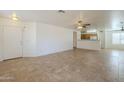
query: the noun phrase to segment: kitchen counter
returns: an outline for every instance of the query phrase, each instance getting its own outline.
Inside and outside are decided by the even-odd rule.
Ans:
[[[77,40],[77,48],[85,49],[96,50],[100,50],[101,48],[101,44],[99,40]]]

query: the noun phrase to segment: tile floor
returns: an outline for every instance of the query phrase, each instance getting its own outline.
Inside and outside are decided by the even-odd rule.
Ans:
[[[124,81],[124,51],[122,50],[106,50],[96,51],[90,50],[77,49],[73,50],[70,50],[53,54],[48,55],[34,58],[23,58],[11,60],[0,62],[0,81],[16,81],[23,82],[21,81],[28,82],[26,81],[30,82],[34,81],[39,82],[109,82]]]

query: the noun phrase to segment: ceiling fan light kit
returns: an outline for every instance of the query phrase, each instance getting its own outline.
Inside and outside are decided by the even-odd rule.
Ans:
[[[84,27],[81,26],[77,26],[77,29],[80,30]]]
[[[18,21],[18,18],[15,12],[14,14],[13,12],[12,16],[12,20],[17,21]]]

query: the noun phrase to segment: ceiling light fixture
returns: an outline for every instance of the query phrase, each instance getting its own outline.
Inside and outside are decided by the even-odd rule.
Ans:
[[[79,19],[79,20],[76,25],[78,26],[76,27],[78,30],[82,30],[83,28],[83,27],[82,14],[80,10]]]
[[[87,28],[92,24],[84,23],[83,21],[83,17],[81,12],[80,11],[79,17],[79,21],[77,21],[76,25],[76,29],[80,31],[87,32]]]
[[[78,30],[82,30],[83,28],[84,27],[80,25],[79,27],[79,25],[75,28]]]
[[[12,15],[12,20],[17,21],[18,21],[18,18],[16,14],[14,12]]]
[[[78,21],[77,25],[77,29],[80,30],[83,28],[81,19],[80,21]]]

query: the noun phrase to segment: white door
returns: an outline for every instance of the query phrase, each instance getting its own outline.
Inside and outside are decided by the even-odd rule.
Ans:
[[[22,43],[21,45],[22,41],[22,31],[21,27],[11,26],[5,26],[4,29],[4,60],[7,59],[15,58],[20,57],[22,57]]]

